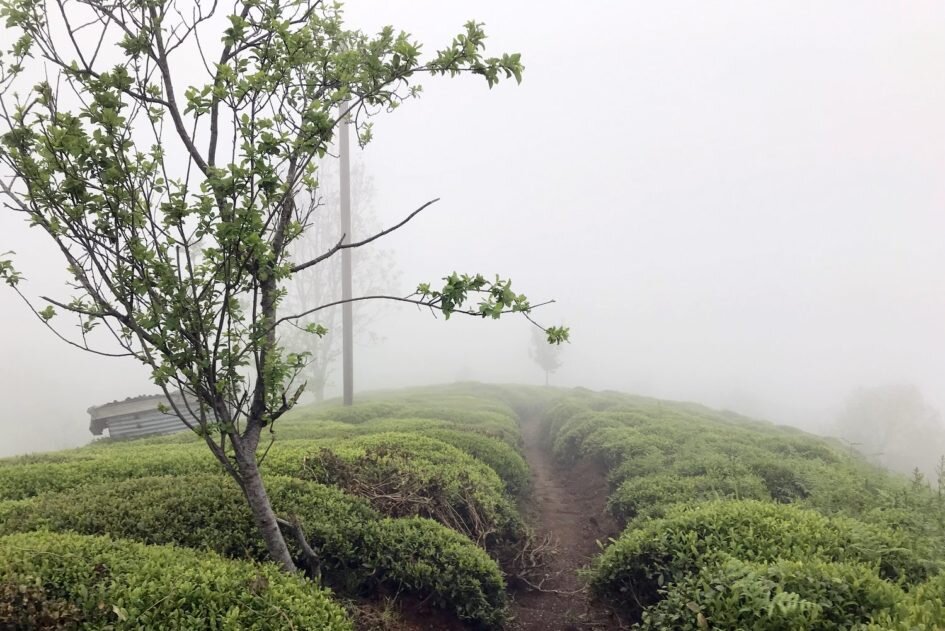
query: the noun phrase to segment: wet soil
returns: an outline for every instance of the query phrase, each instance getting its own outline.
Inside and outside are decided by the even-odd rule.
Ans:
[[[525,418],[521,426],[525,454],[532,474],[532,493],[523,511],[539,537],[549,534],[557,541],[557,552],[550,556],[540,578],[529,581],[542,587],[539,591],[520,584],[513,594],[513,623],[509,626],[516,631],[564,631],[621,629],[619,622],[604,606],[589,599],[584,578],[579,574],[600,550],[599,542],[604,544],[618,533],[617,525],[605,510],[608,491],[603,471],[594,462],[582,461],[569,468],[555,461],[543,424],[539,418]]]
[[[542,419],[536,417],[522,418],[521,425],[525,456],[531,471],[531,492],[520,508],[528,524],[534,529],[537,541],[549,537],[555,544],[553,553],[547,555],[544,565],[528,579],[532,586],[509,576],[512,618],[508,631],[605,631],[626,629],[612,612],[589,597],[582,572],[609,538],[618,536],[619,528],[606,509],[608,489],[603,469],[595,463],[587,460],[568,466],[555,461]],[[422,603],[400,601],[394,608],[396,612],[384,612],[382,606],[363,606],[356,628],[360,631],[457,631],[469,628],[442,610],[431,610]]]

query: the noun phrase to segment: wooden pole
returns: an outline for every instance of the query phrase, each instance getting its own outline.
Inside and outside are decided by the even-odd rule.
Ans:
[[[352,295],[352,270],[351,249],[343,249],[342,254],[342,300],[347,301],[342,305],[343,363],[343,404],[349,407],[353,402],[353,315],[351,299]],[[341,121],[339,133],[341,227],[344,237],[344,243],[350,243],[352,239],[351,201],[350,186],[350,155],[349,136],[350,119],[346,114]],[[342,114],[349,109],[349,101],[345,101],[341,103]]]

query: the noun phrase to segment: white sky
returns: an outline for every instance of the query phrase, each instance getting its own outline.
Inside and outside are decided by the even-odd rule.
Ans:
[[[455,270],[506,274],[535,301],[553,296],[559,302],[540,313],[542,321],[571,324],[574,339],[553,382],[697,400],[812,428],[830,419],[849,390],[858,385],[912,381],[940,408],[945,408],[945,5],[940,1],[883,2],[602,2],[569,3],[388,1],[347,3],[349,23],[371,31],[388,22],[415,34],[432,53],[472,18],[485,22],[493,52],[521,51],[526,67],[524,82],[490,89],[474,78],[425,80],[425,97],[375,122],[375,140],[361,156],[375,183],[373,206],[385,226],[434,196],[443,198],[435,208],[385,243],[396,255],[404,290]],[[91,357],[60,344],[29,318],[11,292],[0,291],[1,414],[0,454],[80,443],[88,438],[87,406],[148,390],[145,371],[126,361]],[[411,309],[393,308],[373,328],[385,341],[359,350],[356,377],[360,388],[468,379],[539,383],[543,376],[527,357],[528,331],[524,322],[436,321]],[[35,295],[55,288],[63,266],[35,232],[0,212],[0,251],[15,249]]]

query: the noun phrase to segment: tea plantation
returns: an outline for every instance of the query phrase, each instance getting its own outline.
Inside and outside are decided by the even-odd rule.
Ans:
[[[577,391],[564,396],[543,415],[557,458],[565,463],[587,458],[597,461],[606,472],[610,486],[609,509],[625,528],[602,552],[589,570],[590,591],[642,629],[945,629],[945,594],[941,572],[945,551],[945,498],[941,480],[934,490],[922,479],[907,480],[874,468],[839,445],[803,433],[690,404],[674,404],[638,397]]]
[[[694,405],[590,391],[460,384],[373,395],[354,407],[303,407],[279,422],[262,466],[275,512],[297,520],[319,562],[308,563],[299,542],[287,537],[305,575],[285,576],[269,564],[239,489],[220,469],[202,442],[187,433],[123,442],[101,441],[80,449],[0,460],[0,629],[318,629],[403,628],[372,612],[403,603],[471,628],[521,628],[510,607],[511,558],[527,545],[533,532],[522,508],[533,502],[519,421],[539,422],[563,477],[577,464],[595,466],[607,479],[610,491],[607,508],[623,529],[584,570],[589,598],[609,611],[610,628],[675,629],[848,629],[931,630],[945,627],[945,489],[880,471],[839,445],[801,432]]]

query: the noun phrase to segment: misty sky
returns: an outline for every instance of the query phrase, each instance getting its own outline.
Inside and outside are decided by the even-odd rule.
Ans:
[[[534,301],[557,299],[537,315],[542,322],[570,324],[573,338],[553,383],[694,400],[814,429],[831,420],[852,388],[900,381],[916,384],[935,407],[945,406],[945,2],[601,2],[568,3],[388,1],[347,3],[348,23],[372,32],[389,23],[413,33],[432,53],[472,18],[485,22],[492,52],[521,51],[526,68],[522,85],[504,84],[490,91],[476,78],[426,79],[423,98],[375,120],[375,139],[359,157],[374,183],[372,206],[380,224],[390,225],[430,198],[443,200],[387,242],[400,272],[396,294],[455,270],[508,275]],[[0,337],[1,455],[78,444],[89,439],[87,406],[151,390],[145,370],[132,362],[88,356],[53,339],[9,291],[0,291]],[[541,383],[544,375],[528,358],[529,330],[525,321],[437,320],[412,308],[390,307],[371,326],[382,342],[357,348],[356,387],[373,388],[465,379]],[[6,212],[0,214],[0,251],[16,250],[31,296],[56,291],[64,266],[40,235]]]

